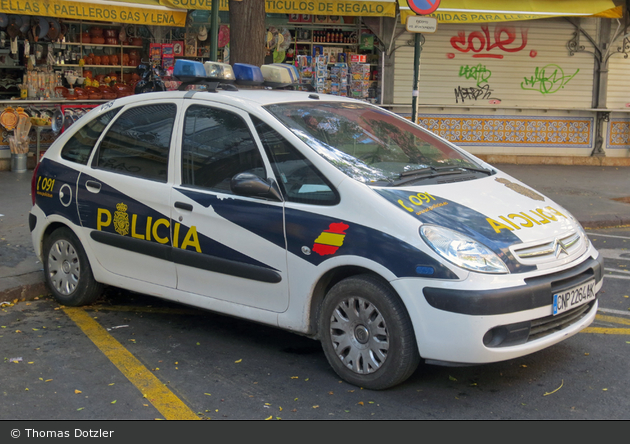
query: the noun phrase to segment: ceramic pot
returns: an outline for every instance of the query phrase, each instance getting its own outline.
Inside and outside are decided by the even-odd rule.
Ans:
[[[103,35],[103,29],[97,26],[94,26],[90,28],[89,33],[91,37],[102,37]]]

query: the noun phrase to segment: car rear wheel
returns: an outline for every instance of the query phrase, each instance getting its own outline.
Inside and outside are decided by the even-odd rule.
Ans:
[[[69,306],[78,306],[91,304],[98,298],[102,290],[102,285],[95,281],[86,255],[78,238],[69,228],[64,227],[56,230],[46,239],[44,246],[44,270],[47,283],[58,302]]]
[[[361,387],[377,390],[389,388],[406,380],[417,369],[420,359],[411,322],[404,306],[397,294],[385,283],[372,275],[360,275],[345,279],[332,287],[323,303],[319,327],[323,350],[330,364],[338,375],[348,382]]]

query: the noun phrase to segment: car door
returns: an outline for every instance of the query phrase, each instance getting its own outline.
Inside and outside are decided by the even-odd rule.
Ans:
[[[247,113],[229,106],[187,99],[182,115],[184,116],[178,169],[179,179],[172,192],[174,229],[173,240],[173,258],[176,264],[178,281],[177,288],[190,293],[281,313],[288,307],[288,285],[283,202],[236,195],[231,190],[230,181],[238,173],[248,172],[266,180],[271,170],[256,139]]]
[[[169,198],[172,184],[168,182],[173,130],[176,122],[179,103],[175,101],[147,101],[125,107],[118,113],[101,138],[89,169],[85,170],[79,178],[77,186],[77,199],[81,224],[90,230],[88,242],[100,264],[107,270],[116,274],[172,288],[176,288],[176,277],[175,266],[170,257],[172,229]]]

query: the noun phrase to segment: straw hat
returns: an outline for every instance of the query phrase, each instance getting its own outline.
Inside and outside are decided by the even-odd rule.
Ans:
[[[208,34],[207,29],[203,24],[199,29],[198,34],[197,36],[200,41],[204,41],[207,40]]]

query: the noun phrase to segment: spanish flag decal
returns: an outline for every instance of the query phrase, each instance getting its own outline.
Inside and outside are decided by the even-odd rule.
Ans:
[[[331,255],[337,252],[338,248],[343,245],[344,238],[346,233],[345,232],[350,226],[339,221],[338,223],[332,223],[329,225],[329,229],[322,232],[315,241],[312,251],[317,252],[320,256]]]

